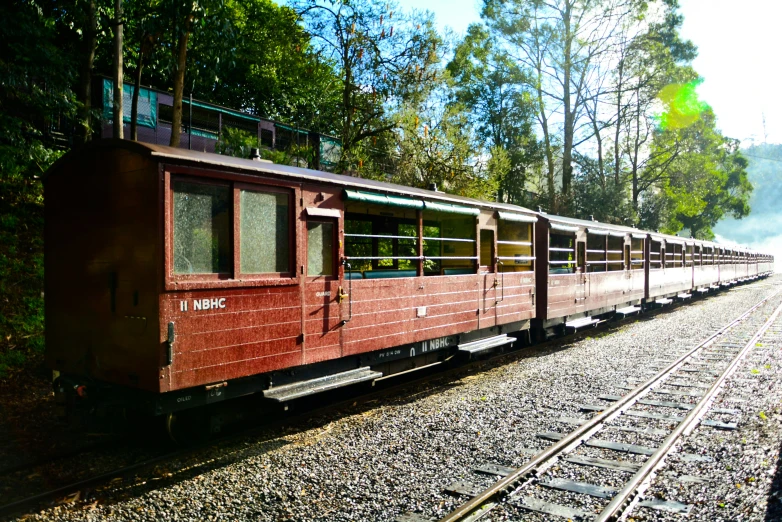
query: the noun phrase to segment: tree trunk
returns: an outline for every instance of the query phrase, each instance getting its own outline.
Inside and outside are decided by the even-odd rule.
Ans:
[[[114,51],[113,76],[114,89],[113,104],[113,138],[124,139],[124,132],[123,99],[124,84],[123,65],[123,37],[122,0],[115,0]]]
[[[76,144],[86,144],[91,138],[92,131],[91,126],[91,95],[92,72],[97,42],[97,17],[95,0],[90,0],[87,6],[86,24],[83,30],[82,43],[82,52],[79,75],[79,82],[77,92],[77,97],[80,107],[78,115],[79,121],[77,126],[75,140]]]
[[[614,180],[617,187],[620,185],[620,134],[622,122],[622,104],[623,84],[624,80],[623,76],[624,66],[624,59],[619,61],[619,69],[618,74],[619,78],[617,86],[616,113],[616,120],[614,142]]]
[[[564,38],[565,42],[563,54],[564,61],[563,66],[563,104],[564,122],[562,178],[562,192],[565,197],[569,196],[571,188],[572,172],[572,152],[574,136],[574,112],[571,108],[571,77],[573,65],[571,56],[572,46],[571,22],[572,6],[569,0],[566,4],[563,19],[565,30]]]
[[[144,56],[143,47],[144,47],[142,43],[139,54],[138,61],[135,73],[134,88],[132,98],[130,133],[130,139],[134,141],[138,141],[138,131],[137,127],[138,109],[138,101],[140,89],[142,74]]]
[[[636,131],[633,155],[631,161],[633,187],[632,192],[632,201],[634,210],[637,212],[639,208],[638,164],[638,160],[640,151],[640,136],[641,114],[640,89],[636,89],[636,112],[635,117]]]
[[[179,147],[182,122],[182,106],[186,61],[187,47],[191,31],[191,26],[194,14],[190,13],[179,36],[176,55],[176,65],[174,73],[173,90],[173,110],[171,136],[169,145],[173,147]]]

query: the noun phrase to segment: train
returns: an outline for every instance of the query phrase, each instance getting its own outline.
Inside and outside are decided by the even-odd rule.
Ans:
[[[191,409],[249,395],[283,405],[323,391],[374,381],[460,357],[468,358],[591,326],[610,317],[621,317],[772,274],[774,258],[766,253],[629,227],[553,215],[516,206],[268,162],[257,157],[239,158],[124,140],[102,139],[62,156],[44,175],[46,363],[55,373],[55,396],[65,410],[86,409],[93,414],[126,409],[170,420]]]

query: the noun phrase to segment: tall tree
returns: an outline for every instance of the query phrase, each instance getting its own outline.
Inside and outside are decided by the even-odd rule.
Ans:
[[[354,171],[358,166],[358,159],[354,154],[362,141],[379,137],[399,125],[393,115],[393,107],[422,97],[436,79],[440,40],[434,28],[431,15],[403,16],[393,2],[384,4],[370,0],[344,0],[337,2],[318,0],[297,0],[294,4],[314,38],[313,42],[320,53],[335,63],[340,75],[339,134],[342,144],[341,171]]]
[[[509,52],[532,72],[532,86],[537,98],[539,122],[541,126],[546,152],[550,207],[558,208],[554,178],[558,162],[561,172],[563,202],[567,202],[571,196],[571,188],[573,177],[573,156],[577,146],[594,138],[594,128],[586,118],[587,103],[600,93],[594,92],[595,82],[599,77],[599,64],[613,59],[613,48],[624,21],[636,14],[646,3],[635,0],[485,0],[482,15],[493,30],[507,42]],[[555,145],[561,146],[561,155],[555,158],[552,151]],[[558,126],[558,132],[552,132],[552,125]]]
[[[453,59],[446,67],[453,80],[454,102],[466,108],[470,125],[474,127],[483,154],[500,155],[493,164],[497,165],[507,160],[507,169],[501,169],[499,174],[497,196],[500,201],[522,204],[529,204],[525,199],[525,183],[528,170],[537,167],[542,160],[541,150],[533,128],[535,111],[534,101],[527,87],[530,81],[518,64],[502,51],[484,26],[475,24],[469,26],[464,40],[456,47]]]

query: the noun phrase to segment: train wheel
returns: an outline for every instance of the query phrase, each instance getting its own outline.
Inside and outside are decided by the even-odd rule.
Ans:
[[[206,412],[196,407],[195,409],[177,412],[172,412],[167,414],[164,419],[164,428],[169,439],[174,443],[178,445],[189,445],[206,441],[210,435],[210,417]]]

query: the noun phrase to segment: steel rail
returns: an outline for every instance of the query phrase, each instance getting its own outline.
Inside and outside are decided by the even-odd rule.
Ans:
[[[687,433],[690,428],[694,428],[706,412],[708,407],[721,389],[724,382],[733,372],[746,355],[776,320],[782,310],[781,304],[735,357],[723,372],[685,418],[663,442],[658,449],[631,478],[622,490],[613,497],[611,501],[595,519],[594,522],[607,522],[614,519],[622,510],[637,495],[639,486],[662,464],[664,459],[672,450],[683,434]]]
[[[604,423],[619,415],[628,407],[659,382],[667,378],[668,374],[682,364],[692,355],[703,348],[712,344],[717,338],[736,326],[760,307],[770,300],[781,294],[780,290],[760,301],[728,324],[722,327],[701,343],[681,356],[658,373],[625,395],[601,413],[535,456],[530,461],[469,500],[438,521],[441,522],[455,522],[464,520],[499,495],[512,493],[527,476],[562,453],[571,446],[580,444],[594,432],[599,430]]]

